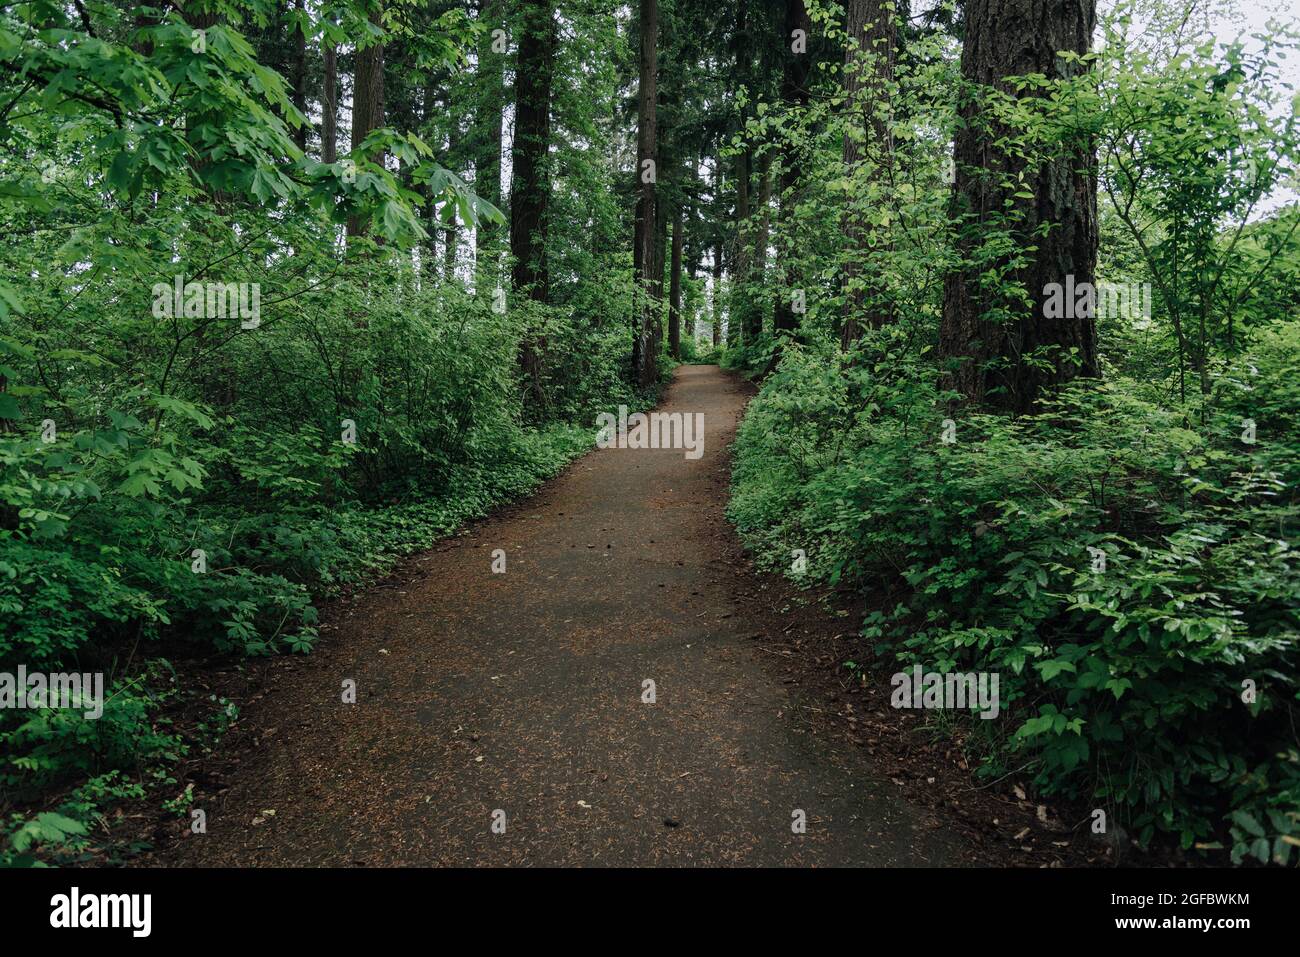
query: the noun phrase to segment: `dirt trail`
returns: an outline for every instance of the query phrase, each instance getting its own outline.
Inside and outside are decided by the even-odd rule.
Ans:
[[[836,748],[792,718],[791,697],[748,640],[765,629],[762,609],[730,598],[724,509],[728,477],[728,448],[745,401],[744,390],[715,366],[681,367],[660,409],[705,414],[705,455],[692,461],[679,450],[595,450],[532,498],[409,562],[406,579],[328,610],[329,640],[246,710],[240,724],[255,727],[259,746],[237,764],[222,794],[200,787],[194,806],[206,809],[208,830],[161,851],[156,862],[175,865],[723,865],[912,865],[957,863],[959,835],[926,823],[860,750]],[[343,679],[357,681],[357,704],[341,703]],[[506,574],[492,573],[492,550],[508,553]],[[807,833],[791,833],[794,810],[807,813]],[[658,701],[643,704],[643,680],[654,680]],[[491,830],[495,809],[505,811],[506,833]]]

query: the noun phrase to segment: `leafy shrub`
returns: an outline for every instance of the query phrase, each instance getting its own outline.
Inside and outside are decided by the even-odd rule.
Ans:
[[[1149,400],[1144,387],[1123,379],[1072,388],[1039,415],[1015,420],[991,415],[959,413],[955,444],[941,443],[941,398],[903,373],[866,384],[865,411],[851,415],[848,394],[865,370],[844,370],[828,355],[791,354],[752,405],[739,433],[731,516],[752,546],[776,564],[793,548],[806,548],[814,580],[857,582],[904,597],[868,615],[862,634],[906,662],[921,662],[934,671],[999,671],[1004,712],[1017,726],[991,753],[987,770],[1001,773],[1000,754],[1012,749],[1032,756],[1035,781],[1043,791],[1108,805],[1143,842],[1158,831],[1176,833],[1185,847],[1223,835],[1228,814],[1236,853],[1286,862],[1300,828],[1295,737],[1300,578],[1295,483],[1300,467],[1300,391],[1288,371],[1300,342],[1300,323],[1276,327],[1217,373],[1215,393],[1203,405],[1168,409]],[[1241,442],[1244,418],[1256,419],[1258,444]],[[1245,681],[1254,682],[1258,698],[1243,704]],[[1105,553],[1105,571],[1093,571],[1095,556]]]

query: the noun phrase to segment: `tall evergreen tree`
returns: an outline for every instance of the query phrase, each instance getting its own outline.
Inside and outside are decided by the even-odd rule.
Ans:
[[[355,152],[370,133],[384,125],[385,96],[384,89],[384,47],[382,42],[371,42],[355,52],[351,130],[351,148]],[[351,217],[348,223],[348,235],[362,235],[367,231],[365,221],[359,217]],[[370,13],[370,22],[378,26],[382,20],[382,7],[377,7]],[[370,158],[375,162],[382,162],[382,156]]]
[[[637,319],[637,326],[633,341],[633,366],[636,380],[643,386],[653,384],[658,374],[657,360],[655,287],[662,284],[662,270],[658,250],[659,227],[657,201],[657,73],[658,11],[657,0],[639,0],[639,23],[637,161],[635,171],[637,179],[637,200],[633,248],[634,270],[645,297]]]
[[[1028,412],[1045,389],[1080,376],[1098,376],[1096,321],[1085,309],[1051,317],[1043,297],[1048,284],[1090,284],[1094,282],[1098,239],[1094,146],[1086,136],[1079,136],[1068,153],[1031,170],[1017,153],[998,145],[1006,131],[982,115],[978,95],[967,97],[961,108],[956,142],[953,211],[962,223],[957,249],[969,262],[985,239],[986,231],[1002,223],[1007,210],[1013,210],[1012,236],[1018,249],[1031,249],[1025,266],[1012,270],[1006,279],[1023,285],[1029,304],[1007,300],[1003,291],[992,292],[980,274],[989,272],[989,265],[969,266],[946,277],[939,354],[949,365],[950,384],[965,397],[1016,412]],[[1060,50],[1082,55],[1090,50],[1096,17],[1095,0],[967,0],[961,65],[963,78],[975,92],[985,87],[1008,92],[1007,77],[1033,74],[1065,78],[1080,69],[1078,62],[1057,56]],[[1017,185],[1022,173],[1027,186]]]
[[[550,302],[550,279],[547,264],[547,242],[549,225],[551,118],[552,89],[558,36],[552,0],[528,0],[522,7],[516,76],[515,131],[512,154],[513,168],[511,199],[510,248],[514,261],[512,280],[514,289],[541,303]],[[545,345],[535,333],[526,333],[520,347],[520,364],[531,399],[540,403],[544,397],[541,380],[540,349]]]

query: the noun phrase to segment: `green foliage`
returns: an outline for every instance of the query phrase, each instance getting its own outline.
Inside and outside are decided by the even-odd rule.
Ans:
[[[496,292],[505,264],[502,213],[466,185],[464,157],[451,150],[441,166],[419,133],[446,134],[411,117],[409,103],[446,71],[464,69],[467,46],[484,31],[461,11],[391,3],[377,24],[364,3],[294,11],[234,0],[199,34],[178,10],[136,13],[114,5],[17,4],[0,11],[0,226],[7,238],[0,264],[0,670],[104,672],[107,704],[98,721],[62,709],[0,710],[0,805],[9,838],[0,863],[28,864],[83,852],[100,806],[161,782],[190,744],[159,716],[174,686],[159,652],[242,656],[309,651],[317,640],[318,600],[385,574],[397,560],[540,484],[592,444],[595,411],[643,401],[626,383],[632,289],[626,253],[611,252],[623,226],[601,145],[613,136],[590,111],[618,94],[610,52],[622,42],[606,18],[586,17],[561,73],[572,88],[558,108],[557,134],[582,141],[560,145],[552,190],[557,225],[550,242],[554,292],[550,305]],[[378,129],[336,163],[318,163],[296,141],[307,120],[285,78],[260,58],[295,33],[347,49],[379,43],[423,79],[413,95],[405,77],[389,86],[390,128]],[[477,274],[443,268],[448,224],[483,229]],[[526,401],[517,360],[523,336],[542,337],[540,393]]]
[[[1209,38],[1171,49],[1137,40],[1130,7],[1125,3],[1103,23],[1106,51],[1086,93],[1061,97],[1055,108],[1074,117],[1093,118],[1084,124],[1098,139],[1105,215],[1114,219],[1131,260],[1128,268],[1154,285],[1156,304],[1174,336],[1167,364],[1176,367],[1181,395],[1192,372],[1202,391],[1209,389],[1209,367],[1216,352],[1235,350],[1237,340],[1271,317],[1276,303],[1288,295],[1300,266],[1300,220],[1294,208],[1259,222],[1272,194],[1290,181],[1300,157],[1300,128],[1295,97],[1289,103],[1278,72],[1299,39],[1294,29],[1276,22],[1248,48],[1244,38],[1222,45]]]
[[[1220,372],[1215,401],[1202,409],[1204,427],[1184,410],[1160,408],[1126,380],[1068,391],[1040,415],[1014,420],[974,413],[957,417],[957,442],[944,445],[936,398],[904,377],[891,386],[857,369],[841,370],[825,358],[790,355],[752,406],[739,437],[732,517],[755,548],[777,565],[795,548],[805,548],[816,580],[868,582],[880,605],[865,621],[865,637],[931,669],[1000,672],[1003,708],[1019,720],[1005,747],[1030,753],[1038,786],[1114,808],[1142,841],[1158,830],[1177,833],[1185,847],[1218,834],[1225,808],[1265,820],[1264,805],[1289,827],[1274,830],[1268,856],[1287,854],[1281,835],[1294,833],[1296,674],[1300,618],[1293,598],[1300,590],[1295,479],[1300,469],[1300,391],[1280,382],[1300,345],[1300,323],[1279,327]],[[1242,397],[1265,393],[1274,431],[1253,446],[1240,442]],[[847,397],[855,376],[870,381],[872,412],[852,412]],[[1258,687],[1258,701],[1242,704],[1243,680]],[[1106,554],[1106,571],[1094,571],[1094,548]]]
[[[72,792],[56,811],[39,812],[27,820],[20,814],[10,815],[7,846],[0,846],[0,867],[46,867],[48,857],[59,863],[77,863],[90,845],[89,828],[103,823],[102,808],[115,802],[144,797],[144,789],[139,785],[124,782],[119,771],[112,771],[89,780]]]
[[[796,335],[750,407],[737,439],[730,517],[762,562],[788,570],[793,548],[807,552],[806,582],[856,586],[871,602],[861,633],[880,658],[934,670],[999,673],[1003,720],[973,723],[989,778],[1027,768],[1040,792],[1101,808],[1143,844],[1162,834],[1186,847],[1229,847],[1233,858],[1292,864],[1300,832],[1300,682],[1300,562],[1296,484],[1300,471],[1300,393],[1294,373],[1300,342],[1292,288],[1300,260],[1293,203],[1261,218],[1265,198],[1296,168],[1296,112],[1275,95],[1273,70],[1293,39],[1280,29],[1255,52],[1206,44],[1175,54],[1136,47],[1120,12],[1105,26],[1107,43],[1093,71],[1064,83],[1031,76],[1011,85],[1035,96],[986,96],[1010,149],[1033,167],[1085,135],[1099,138],[1103,167],[1101,276],[1155,286],[1153,313],[1102,317],[1100,337],[1106,380],[1076,383],[1015,419],[955,403],[932,356],[943,295],[940,279],[957,265],[944,185],[915,146],[951,122],[949,106],[920,94],[915,77],[945,75],[943,48],[929,48],[938,59],[906,67],[891,89],[900,177],[882,177],[872,156],[848,174],[869,178],[842,191],[873,199],[863,221],[873,241],[844,252],[862,289],[860,320],[885,315],[848,353],[839,351],[840,276],[820,271],[831,216],[842,209],[840,141],[828,136],[810,161],[820,170],[784,231],[811,253],[797,268],[819,285]],[[1009,320],[1019,321],[1031,292],[1006,279],[1011,229],[985,228],[962,267],[978,271]],[[765,369],[764,338],[727,351],[726,363]],[[943,441],[946,418],[955,426],[954,442]]]

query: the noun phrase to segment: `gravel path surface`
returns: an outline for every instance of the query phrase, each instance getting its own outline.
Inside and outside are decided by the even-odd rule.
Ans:
[[[409,560],[406,581],[365,591],[356,601],[329,609],[322,647],[244,711],[258,729],[258,747],[241,759],[220,793],[195,794],[209,829],[160,851],[157,863],[172,865],[937,865],[959,861],[959,834],[925,822],[860,750],[835,748],[792,718],[789,691],[760,661],[751,638],[765,627],[761,610],[731,597],[726,543],[735,543],[723,516],[728,484],[728,448],[747,397],[742,385],[710,365],[681,367],[660,410],[704,414],[705,454],[692,461],[679,450],[596,449],[528,500]],[[507,553],[505,574],[491,571],[494,549]],[[356,704],[341,701],[346,679],[356,681]],[[793,833],[796,810],[807,816],[806,834]],[[654,681],[655,703],[643,702],[646,679]],[[497,810],[504,812],[504,834],[492,829]]]

